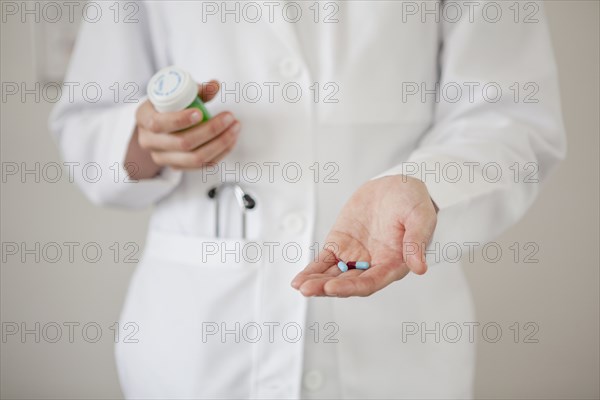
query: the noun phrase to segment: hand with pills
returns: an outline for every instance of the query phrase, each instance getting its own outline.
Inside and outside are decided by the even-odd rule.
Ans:
[[[420,275],[426,272],[425,249],[433,234],[437,220],[437,210],[423,182],[413,178],[400,175],[383,177],[367,182],[354,193],[344,206],[325,240],[326,244],[316,259],[312,262],[292,280],[292,286],[306,296],[335,296],[339,297],[368,296],[403,278],[411,271]],[[405,254],[404,249],[414,250]]]

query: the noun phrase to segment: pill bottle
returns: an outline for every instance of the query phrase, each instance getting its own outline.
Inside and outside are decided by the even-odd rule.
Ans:
[[[203,117],[203,122],[209,120],[211,117],[203,102],[198,96],[198,86],[189,73],[175,66],[170,66],[162,69],[155,74],[150,80],[147,86],[147,93],[150,101],[158,112],[172,112],[181,111],[187,108],[196,108],[202,111]]]

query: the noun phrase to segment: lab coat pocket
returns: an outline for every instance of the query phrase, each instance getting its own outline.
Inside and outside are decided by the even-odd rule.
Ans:
[[[132,280],[125,307],[122,314],[122,325],[133,320],[139,327],[139,343],[132,346],[124,343],[117,347],[118,364],[124,391],[127,397],[200,398],[209,397],[214,398],[223,397],[225,388],[231,389],[225,397],[248,397],[253,363],[253,344],[244,328],[258,320],[257,303],[260,263],[251,263],[240,253],[247,242],[234,239],[194,238],[151,232],[148,239],[145,254]]]

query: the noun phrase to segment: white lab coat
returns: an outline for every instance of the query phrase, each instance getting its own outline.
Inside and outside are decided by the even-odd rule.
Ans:
[[[277,12],[272,24],[265,14],[259,22],[222,23],[218,16],[202,21],[202,4],[195,2],[141,2],[136,24],[115,23],[112,17],[83,25],[65,81],[98,83],[105,91],[99,102],[86,101],[76,90],[74,102],[63,99],[54,112],[50,124],[66,161],[99,164],[104,172],[99,182],[77,181],[93,203],[131,207],[154,206],[145,252],[133,277],[121,321],[138,323],[140,343],[118,343],[117,362],[124,394],[129,398],[437,398],[470,398],[474,373],[474,344],[466,340],[467,328],[458,342],[431,334],[406,336],[408,324],[435,331],[435,324],[475,322],[473,306],[462,269],[457,262],[433,262],[425,276],[410,275],[368,298],[305,298],[290,286],[290,281],[309,261],[314,242],[322,243],[342,205],[360,184],[379,175],[413,172],[412,165],[434,168],[435,163],[475,162],[475,182],[467,182],[466,168],[460,181],[426,179],[426,185],[440,209],[434,243],[486,242],[518,220],[533,202],[540,185],[513,181],[510,165],[536,162],[542,180],[565,154],[556,69],[542,9],[535,15],[539,23],[515,23],[506,3],[502,20],[493,24],[482,19],[482,12],[464,13],[460,21],[408,15],[404,2],[340,2],[335,24],[286,23]],[[207,197],[208,189],[222,180],[222,173],[178,172],[167,168],[155,179],[130,184],[115,178],[111,165],[122,162],[134,127],[134,113],[140,102],[124,103],[125,83],[134,82],[141,90],[132,98],[143,102],[145,85],[155,70],[173,64],[190,71],[196,81],[221,80],[227,90],[253,82],[263,88],[263,97],[254,103],[250,92],[213,101],[208,107],[214,114],[230,109],[244,126],[235,150],[225,159],[226,169],[242,171],[237,178],[257,200],[257,208],[248,213],[248,241],[255,243],[278,242],[272,259],[264,251],[258,263],[250,256],[206,259],[206,243],[217,242],[233,248],[240,239],[214,239],[215,203]],[[408,81],[428,88],[462,86],[465,92],[459,101],[408,96],[403,100],[402,87]],[[536,103],[515,102],[511,84],[537,83]],[[503,178],[492,184],[480,179],[482,166],[494,161],[502,168]],[[304,93],[298,102],[282,100],[281,87],[290,81],[299,84]],[[499,102],[486,101],[480,86],[495,81],[505,91]],[[209,335],[203,340],[203,322],[205,333],[209,325],[232,330],[224,336]],[[337,85],[336,104],[321,101],[336,88],[323,88],[328,82]],[[109,87],[116,82],[123,88],[119,104]],[[273,102],[269,101],[267,82],[278,82]],[[480,83],[470,100],[464,82]],[[316,103],[310,86],[317,82],[321,90]],[[262,179],[254,180],[254,162],[261,166]],[[269,162],[275,162],[272,182],[267,176]],[[302,177],[294,183],[295,166],[300,164]],[[262,338],[255,340],[255,323],[262,327]],[[325,343],[325,336],[331,333],[338,343]],[[282,246],[297,243],[303,253],[295,260],[296,245]],[[295,327],[302,327],[302,336],[296,341]],[[318,162],[319,177],[309,168]]]

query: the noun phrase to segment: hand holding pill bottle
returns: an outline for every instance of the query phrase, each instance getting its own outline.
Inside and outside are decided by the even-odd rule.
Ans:
[[[148,100],[142,103],[136,113],[136,129],[130,143],[125,161],[136,164],[135,172],[130,174],[133,179],[153,178],[164,166],[179,170],[193,170],[218,162],[231,152],[237,141],[241,127],[240,123],[231,112],[222,112],[214,116],[210,114],[204,103],[213,99],[219,91],[219,83],[213,80],[207,84],[199,85],[194,81],[189,73],[177,67],[171,66],[160,70],[150,80],[147,87]]]

